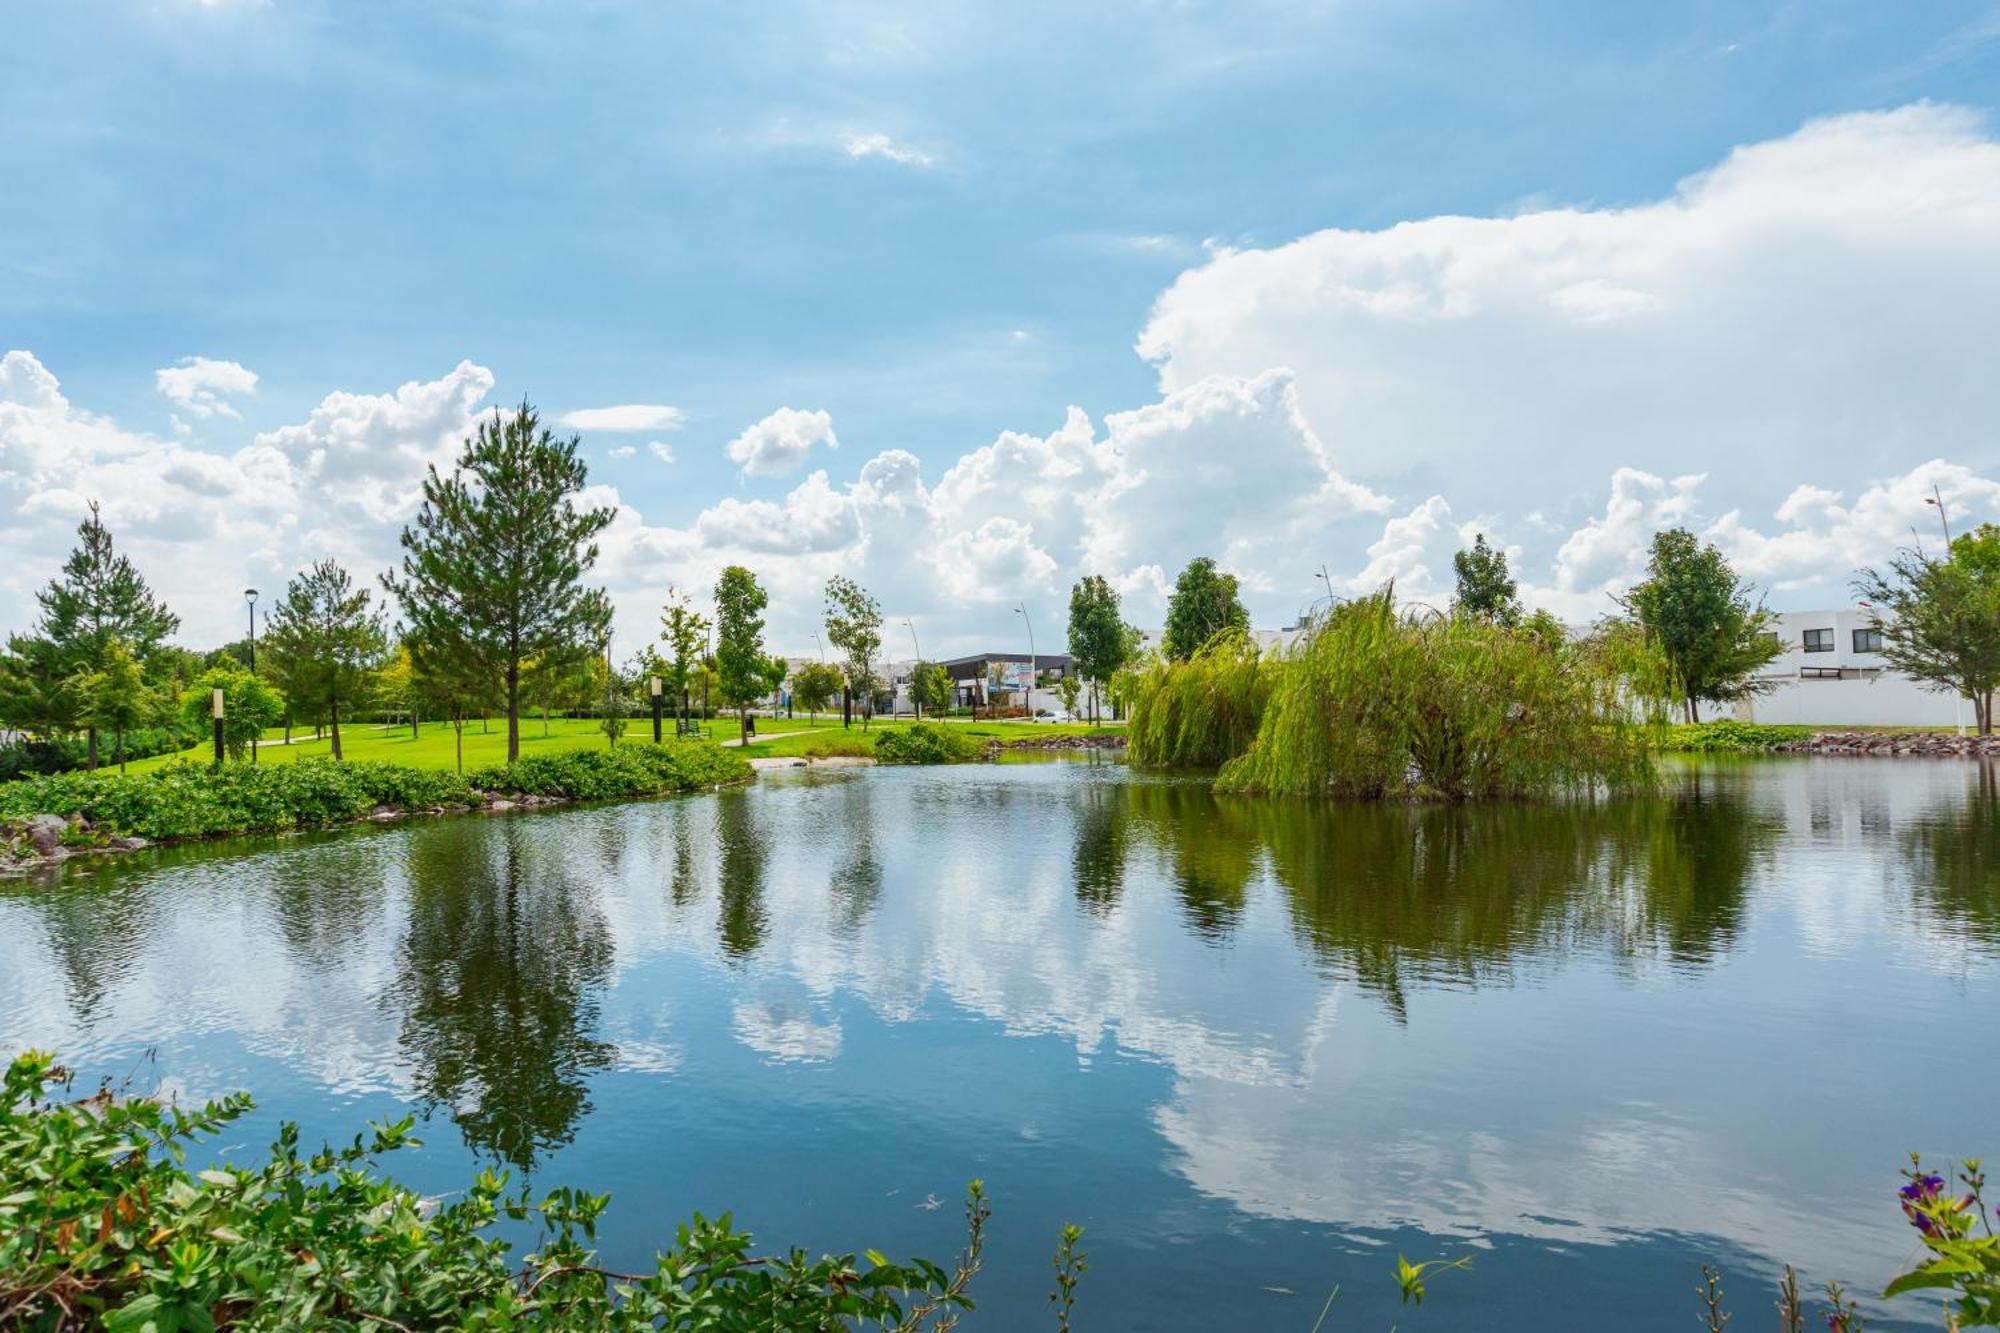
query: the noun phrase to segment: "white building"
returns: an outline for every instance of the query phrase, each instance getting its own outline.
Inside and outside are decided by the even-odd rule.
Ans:
[[[1970,726],[1972,705],[1948,692],[1934,691],[1887,667],[1880,655],[1880,633],[1875,628],[1875,612],[1863,606],[1845,609],[1780,613],[1777,632],[1788,650],[1761,674],[1772,688],[1731,705],[1702,705],[1702,719],[1731,718],[1759,723],[1831,726]]]

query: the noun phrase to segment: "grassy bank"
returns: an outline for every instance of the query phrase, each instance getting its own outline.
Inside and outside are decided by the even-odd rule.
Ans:
[[[475,768],[462,777],[442,769],[365,760],[337,763],[323,759],[257,765],[227,764],[219,771],[184,763],[140,774],[70,773],[0,785],[0,820],[22,821],[33,815],[81,816],[86,829],[64,837],[71,842],[133,836],[153,841],[328,826],[367,817],[378,810],[419,811],[475,807],[492,799],[595,800],[670,794],[748,780],[752,770],[739,754],[700,741],[661,745],[622,745],[616,749],[530,755],[514,764]]]
[[[872,757],[875,737],[909,729],[911,721],[878,721],[865,731],[859,725],[844,729],[837,723],[808,729],[802,720],[790,723],[783,719],[759,719],[759,728],[774,739],[761,740],[743,750],[748,756],[789,758],[847,754]],[[1005,742],[1036,738],[1122,731],[1118,726],[1093,727],[1086,723],[1049,723],[964,721],[955,719],[939,724],[955,735],[964,736],[981,747],[992,741]]]
[[[1663,750],[1691,753],[1759,753],[1810,740],[1818,729],[1805,726],[1758,724],[1721,720],[1706,723],[1677,724],[1666,727],[1659,743]]]

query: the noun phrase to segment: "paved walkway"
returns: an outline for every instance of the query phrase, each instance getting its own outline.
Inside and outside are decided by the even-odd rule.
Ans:
[[[814,734],[809,730],[797,730],[779,733],[759,733],[750,738],[748,743],[753,745],[761,742],[786,738],[793,736]],[[719,742],[721,747],[739,747],[746,743],[740,736],[739,737]]]

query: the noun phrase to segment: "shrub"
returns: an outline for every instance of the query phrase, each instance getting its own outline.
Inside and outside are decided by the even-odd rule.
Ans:
[[[38,814],[76,815],[119,835],[135,834],[154,841],[332,825],[360,818],[379,806],[412,811],[473,804],[479,790],[570,799],[601,799],[688,791],[749,778],[751,770],[743,758],[702,741],[659,746],[627,746],[615,752],[580,752],[534,757],[460,778],[453,773],[374,762],[343,763],[324,758],[265,765],[232,764],[216,769],[184,762],[148,774],[121,776],[114,772],[68,773],[0,785],[0,819]]]
[[[800,1249],[760,1258],[729,1217],[691,1219],[648,1273],[618,1274],[599,1268],[590,1242],[610,1199],[560,1187],[536,1202],[508,1191],[506,1175],[483,1171],[460,1196],[434,1210],[414,1191],[378,1173],[378,1158],[415,1143],[411,1118],[373,1126],[349,1146],[301,1155],[297,1125],[285,1124],[264,1160],[191,1171],[183,1163],[188,1146],[215,1135],[253,1107],[240,1093],[192,1110],[102,1092],[75,1102],[50,1099],[68,1080],[49,1056],[31,1053],[12,1061],[0,1100],[0,1326],[43,1329],[190,1330],[222,1328],[441,1329],[832,1329],[938,1327],[973,1306],[968,1287],[980,1265],[988,1205],[976,1180],[967,1200],[968,1243],[951,1271],[922,1259],[895,1265],[873,1251],[809,1259]],[[539,1244],[515,1266],[508,1243],[489,1235],[496,1222],[532,1219],[543,1228]],[[1058,1274],[1080,1272],[1081,1259],[1068,1232]]]
[[[945,725],[918,721],[902,729],[885,731],[874,737],[874,755],[883,764],[940,764],[978,761],[986,756],[986,748],[978,739]]]
[[[1672,725],[1666,728],[1661,743],[1664,749],[1695,753],[1766,752],[1811,739],[1812,728],[1801,726],[1744,723],[1732,720],[1720,720],[1706,723]]]

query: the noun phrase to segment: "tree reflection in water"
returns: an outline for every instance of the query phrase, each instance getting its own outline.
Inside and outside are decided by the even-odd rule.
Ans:
[[[2000,775],[1991,761],[1980,761],[1967,776],[1963,800],[1939,800],[1902,828],[1896,843],[1912,878],[1913,899],[1918,915],[1987,953],[2000,953]]]
[[[718,849],[719,901],[718,928],[722,950],[733,960],[745,959],[756,951],[762,943],[769,924],[764,898],[764,879],[768,854],[764,831],[758,827],[750,793],[739,790],[719,793],[716,797],[715,829]]]
[[[1667,798],[1445,806],[1311,802],[1214,796],[1200,783],[1135,781],[1119,789],[1137,835],[1166,859],[1190,929],[1215,940],[1234,930],[1253,884],[1266,869],[1284,892],[1295,933],[1321,966],[1354,980],[1402,1015],[1410,983],[1471,985],[1509,979],[1518,960],[1552,952],[1569,943],[1597,940],[1619,957],[1665,956],[1677,963],[1700,965],[1727,951],[1740,928],[1748,879],[1773,853],[1781,823],[1694,776]],[[1076,824],[1077,895],[1102,910],[1102,886],[1120,875],[1124,834],[1105,827],[1109,815],[1085,805]]]
[[[614,955],[609,930],[589,877],[568,873],[565,845],[530,818],[493,821],[462,818],[415,830],[409,844],[410,907],[393,1001],[402,1011],[400,1042],[418,1091],[431,1107],[444,1105],[470,1145],[524,1170],[532,1170],[538,1156],[569,1141],[589,1107],[588,1076],[611,1065],[615,1048],[595,1039],[599,1000]]]

